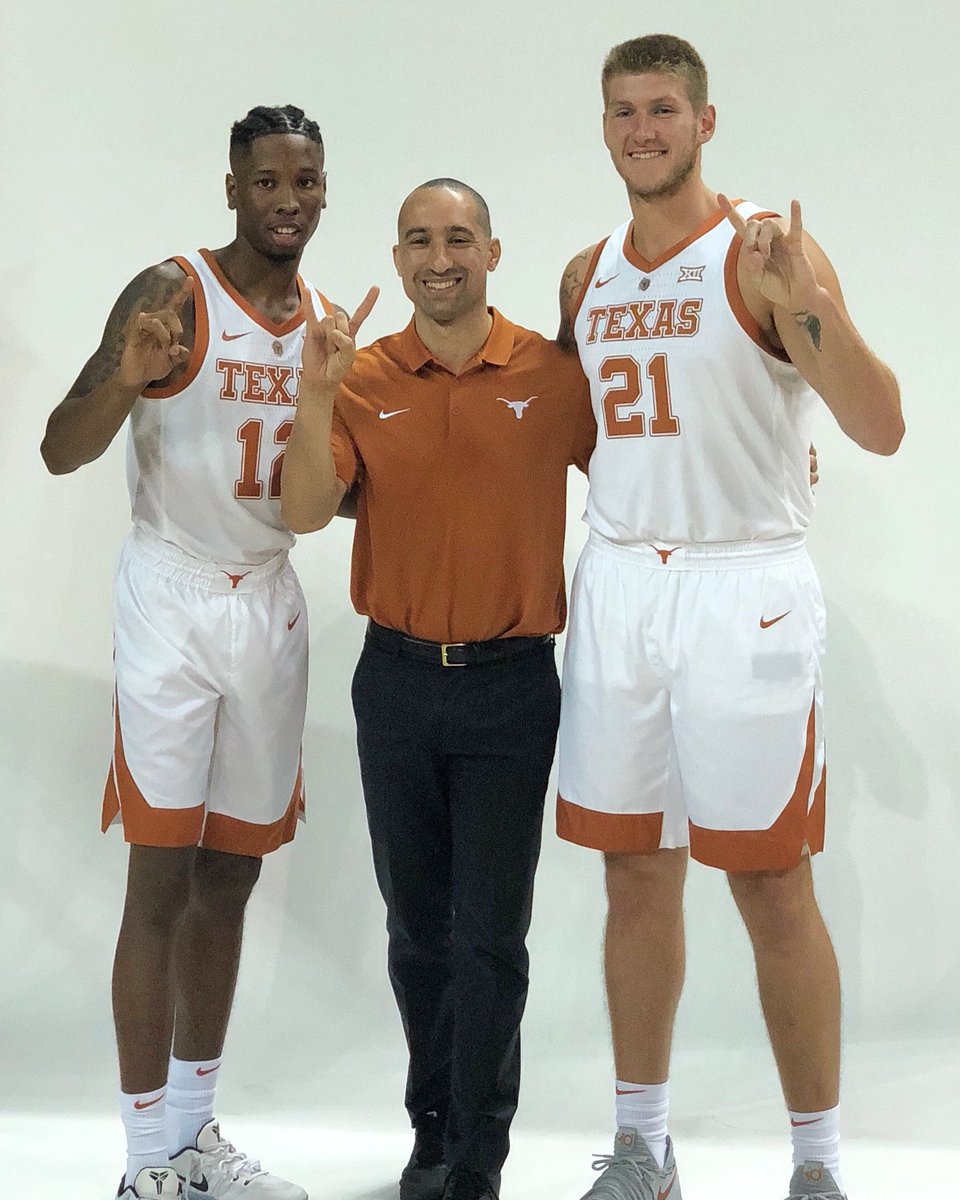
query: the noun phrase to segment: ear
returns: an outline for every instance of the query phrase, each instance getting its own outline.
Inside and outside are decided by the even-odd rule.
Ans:
[[[322,197],[321,209],[325,209],[327,206],[327,175],[325,171],[321,173],[320,184],[322,191]]]
[[[714,105],[707,105],[700,114],[698,122],[698,140],[700,144],[704,144],[712,139],[716,129],[716,111]]]
[[[487,271],[491,272],[495,270],[499,262],[501,254],[501,244],[498,238],[492,238],[489,245],[487,267]]]
[[[235,210],[236,206],[235,200],[236,188],[236,182],[235,178],[231,173],[227,173],[225,177],[225,188],[228,210]]]
[[[400,246],[395,244],[392,250],[392,255],[395,268],[398,275],[402,275],[399,258]]]

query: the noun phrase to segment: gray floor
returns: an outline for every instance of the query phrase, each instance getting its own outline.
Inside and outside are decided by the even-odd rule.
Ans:
[[[298,1107],[292,1088],[259,1085],[263,1065],[244,1055],[230,1060],[219,1107],[226,1134],[266,1166],[304,1185],[313,1200],[395,1200],[397,1174],[408,1152],[410,1138],[397,1102],[402,1087],[398,1062],[369,1053],[330,1065]],[[847,1047],[845,1077],[843,1170],[850,1200],[903,1200],[907,1195],[951,1199],[960,1193],[960,1047],[950,1042],[919,1042]],[[790,1171],[785,1123],[772,1076],[754,1052],[687,1049],[676,1056],[672,1085],[674,1106],[672,1122],[685,1200],[783,1200]],[[0,1154],[5,1167],[5,1194],[18,1200],[110,1200],[122,1167],[122,1131],[110,1107],[108,1070],[97,1074],[98,1099],[67,1072],[59,1096],[55,1086],[40,1094],[26,1077],[14,1079],[5,1071],[4,1111],[0,1115]],[[596,1062],[532,1061],[503,1182],[502,1200],[577,1200],[590,1185],[592,1156],[609,1151],[608,1089]],[[18,1093],[25,1099],[22,1112],[10,1103]]]

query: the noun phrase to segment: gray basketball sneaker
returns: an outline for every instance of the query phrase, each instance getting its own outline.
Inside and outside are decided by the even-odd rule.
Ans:
[[[845,1194],[841,1192],[830,1171],[820,1161],[807,1161],[796,1168],[791,1180],[788,1200],[846,1200]]]
[[[635,1129],[621,1126],[618,1130],[614,1143],[614,1154],[596,1157],[592,1169],[603,1172],[581,1200],[668,1200],[682,1200],[672,1143],[668,1138],[664,1167],[660,1167]]]

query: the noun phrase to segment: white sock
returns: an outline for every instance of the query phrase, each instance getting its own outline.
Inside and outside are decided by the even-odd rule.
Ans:
[[[127,1151],[127,1161],[125,1185],[132,1185],[139,1171],[146,1167],[169,1167],[169,1159],[165,1129],[165,1098],[167,1090],[165,1086],[152,1092],[128,1094],[120,1091],[120,1102],[121,1116],[126,1135]]]
[[[213,1117],[216,1086],[221,1059],[193,1062],[186,1062],[171,1056],[169,1067],[166,1115],[166,1142],[170,1155],[175,1156],[185,1148],[195,1146],[199,1132]]]
[[[640,1084],[616,1080],[616,1119],[618,1127],[630,1127],[635,1129],[662,1168],[667,1152],[667,1120],[669,1100],[668,1095],[669,1081],[657,1084]]]
[[[839,1145],[840,1141],[839,1118],[839,1106],[829,1110],[818,1112],[789,1112],[793,1150],[793,1163],[795,1167],[807,1161],[820,1161],[831,1173],[842,1192],[843,1186],[839,1170]]]

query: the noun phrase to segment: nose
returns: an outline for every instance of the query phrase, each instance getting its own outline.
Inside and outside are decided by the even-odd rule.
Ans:
[[[654,137],[655,124],[653,119],[649,114],[640,112],[635,117],[632,128],[632,133],[635,140],[639,142],[645,142],[652,141]]]
[[[281,185],[277,188],[275,199],[276,210],[285,214],[296,214],[300,208],[300,202],[295,187],[291,184]]]
[[[443,274],[447,269],[453,265],[453,260],[448,246],[443,242],[437,242],[431,248],[431,253],[429,257],[429,267],[434,273]]]

